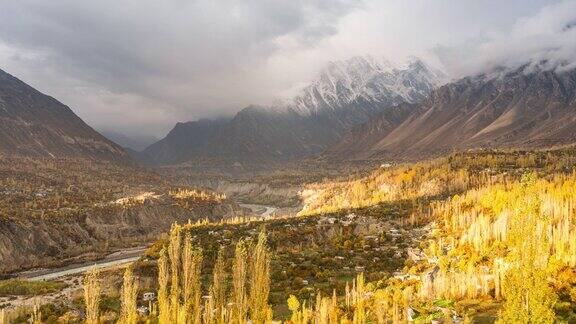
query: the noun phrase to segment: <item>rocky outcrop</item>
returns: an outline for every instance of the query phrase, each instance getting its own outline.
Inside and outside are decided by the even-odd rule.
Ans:
[[[237,181],[217,179],[203,179],[199,180],[185,182],[186,185],[208,188],[216,192],[224,193],[227,197],[232,198],[237,201],[253,204],[264,205],[270,205],[278,207],[296,207],[300,205],[300,199],[299,192],[302,187],[295,185],[291,185],[273,186],[267,183],[244,181]]]

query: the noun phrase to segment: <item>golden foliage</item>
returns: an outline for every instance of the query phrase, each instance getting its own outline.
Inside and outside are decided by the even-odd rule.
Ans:
[[[252,262],[251,267],[249,302],[250,317],[254,323],[266,323],[272,320],[272,311],[268,304],[270,285],[270,261],[269,252],[267,248],[267,241],[265,232],[261,231],[258,237],[258,241],[255,247],[251,257]]]
[[[247,252],[246,243],[241,239],[237,244],[235,250],[235,254],[233,263],[232,292],[231,300],[232,304],[232,310],[231,319],[232,323],[243,323],[246,321],[248,309],[248,300],[246,287],[247,271]]]
[[[84,280],[84,296],[86,311],[86,324],[95,324],[99,323],[99,308],[101,288],[99,278],[99,272],[96,270],[91,270],[86,273]]]
[[[126,324],[136,324],[138,319],[137,308],[138,283],[133,273],[133,269],[131,265],[126,268],[123,278],[123,283],[121,291],[121,311],[119,323]]]

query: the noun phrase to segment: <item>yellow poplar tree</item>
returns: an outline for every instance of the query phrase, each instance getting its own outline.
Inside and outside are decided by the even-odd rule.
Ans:
[[[227,278],[225,269],[226,263],[224,257],[224,250],[221,248],[218,253],[217,259],[214,266],[213,273],[213,282],[211,290],[211,295],[213,299],[213,303],[216,315],[216,322],[222,324],[226,321],[224,317],[225,313],[226,295],[226,282]]]
[[[531,185],[534,181],[532,176],[525,176],[522,181],[524,186],[525,198],[512,218],[509,233],[509,238],[512,249],[510,259],[512,265],[504,277],[503,290],[505,301],[499,317],[499,323],[554,323],[555,317],[553,306],[556,300],[555,291],[548,285],[547,270],[549,251],[549,242],[546,231],[539,231],[539,228],[547,228],[547,218],[539,216],[540,208],[540,202],[537,194],[530,194]]]
[[[172,322],[176,322],[179,314],[180,299],[180,291],[179,274],[180,268],[181,246],[181,228],[176,224],[174,224],[171,229],[168,249],[168,253],[170,261],[171,286],[170,287],[170,315]]]
[[[232,307],[232,323],[239,324],[244,324],[246,321],[248,304],[246,288],[247,270],[247,252],[246,243],[241,239],[237,244],[235,250],[235,255],[233,265],[233,271],[232,294],[231,299],[233,304]]]
[[[253,252],[251,260],[252,261],[251,270],[251,280],[249,300],[250,304],[250,317],[253,323],[268,323],[271,319],[271,309],[268,304],[270,285],[270,259],[267,247],[267,239],[264,230],[262,230],[259,235],[258,240]]]
[[[364,283],[365,283],[364,275],[365,274],[361,273],[357,275],[356,283],[355,304],[353,319],[353,324],[360,324],[365,323],[366,319],[365,314],[365,287]]]
[[[182,299],[184,303],[185,312],[193,323],[199,323],[201,319],[201,271],[203,258],[202,251],[193,247],[191,239],[188,235],[185,240],[182,261]]]
[[[121,291],[121,313],[119,323],[126,324],[136,324],[138,319],[137,308],[137,304],[138,284],[134,277],[133,273],[133,269],[131,265],[126,268],[124,274],[123,281],[123,285]]]
[[[101,288],[98,276],[99,276],[98,270],[92,269],[86,273],[84,280],[84,296],[86,308],[86,324],[97,324],[99,321],[99,308]]]
[[[158,294],[158,307],[159,317],[158,319],[160,324],[170,324],[170,304],[168,291],[168,287],[169,279],[167,253],[165,249],[161,249],[160,256],[158,262],[158,281],[159,285]]]

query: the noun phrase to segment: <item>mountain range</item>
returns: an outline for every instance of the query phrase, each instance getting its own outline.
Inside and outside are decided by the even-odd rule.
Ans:
[[[331,161],[383,159],[417,159],[444,154],[456,150],[463,150],[477,148],[514,148],[519,149],[540,148],[575,144],[576,140],[576,70],[544,70],[530,66],[525,66],[516,70],[468,77],[447,84],[431,92],[428,98],[417,104],[402,104],[387,111],[375,118],[350,130],[341,141],[324,152],[324,157]]]
[[[415,103],[423,100],[446,78],[442,73],[429,67],[419,59],[413,58],[403,65],[394,65],[385,60],[366,56],[331,63],[319,73],[318,78],[292,98],[269,106],[250,106],[241,110],[232,119],[202,120],[177,124],[165,138],[151,145],[138,155],[139,160],[151,165],[160,165],[185,163],[206,166],[246,166],[288,161],[320,153],[340,140],[344,133],[352,127],[366,122],[388,109],[403,103]]]
[[[415,160],[440,155],[454,151],[481,148],[516,148],[525,149],[572,145],[576,142],[576,69],[545,69],[529,65],[516,69],[466,77],[444,84],[445,76],[415,58],[403,65],[393,65],[387,61],[367,56],[329,64],[310,85],[301,90],[298,95],[270,106],[249,106],[230,118],[178,123],[165,138],[151,145],[141,152],[129,150],[131,155],[146,164],[156,166],[177,164],[209,169],[244,169],[253,166],[280,165],[284,162],[316,157],[337,163],[345,161]],[[98,133],[84,122],[68,107],[51,97],[43,94],[0,69],[0,155],[7,155],[57,158],[78,157],[126,163],[132,161],[126,150]]]

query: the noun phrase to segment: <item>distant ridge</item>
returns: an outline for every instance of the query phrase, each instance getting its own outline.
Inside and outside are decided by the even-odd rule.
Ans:
[[[121,162],[129,162],[130,159],[127,154],[121,147],[105,138],[85,123],[68,107],[51,97],[43,94],[9,74],[0,69],[0,154],[59,158],[76,157],[107,160]]]

